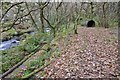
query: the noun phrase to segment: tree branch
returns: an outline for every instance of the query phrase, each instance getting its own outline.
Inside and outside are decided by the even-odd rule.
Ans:
[[[14,4],[7,9],[7,10],[2,16],[0,20],[1,23],[2,20],[11,8],[12,8],[17,5],[24,3],[25,2],[22,2]]]

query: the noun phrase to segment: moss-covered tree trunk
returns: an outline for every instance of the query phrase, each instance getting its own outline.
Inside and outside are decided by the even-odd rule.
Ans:
[[[77,26],[75,22],[74,25],[74,33],[77,34],[78,34],[77,30]]]
[[[103,9],[103,19],[102,26],[106,28],[109,28],[108,21],[106,17],[107,17],[106,14],[106,9],[105,9],[107,5],[107,4],[108,3],[104,2],[102,7]]]
[[[38,30],[40,29],[38,28],[36,23],[31,13],[29,14],[33,24],[34,24],[34,27]],[[30,11],[29,7],[27,3],[25,3],[28,11],[29,13]]]
[[[41,26],[41,31],[44,32],[44,25],[43,12],[43,8],[40,9],[40,14]]]

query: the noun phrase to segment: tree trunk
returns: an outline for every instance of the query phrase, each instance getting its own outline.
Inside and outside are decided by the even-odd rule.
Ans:
[[[77,34],[78,34],[77,29],[77,23],[75,21],[74,26],[74,33]]]
[[[40,14],[41,26],[41,30],[44,34],[44,22],[43,15],[44,17],[43,12],[43,8],[40,9]]]
[[[103,19],[102,26],[106,28],[109,28],[108,22],[106,16],[106,9],[105,11],[106,2],[104,2],[103,5]]]
[[[31,13],[29,14],[33,24],[34,24],[34,27],[38,30],[40,29],[38,28],[36,23]],[[30,12],[28,4],[26,2],[26,6],[29,13]]]

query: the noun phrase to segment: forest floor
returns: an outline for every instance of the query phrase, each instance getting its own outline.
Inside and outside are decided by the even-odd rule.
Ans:
[[[117,64],[118,56],[118,32],[115,28],[115,30],[113,29],[97,28],[93,28],[79,27],[78,30],[78,34],[76,35],[72,35],[70,38],[70,44],[69,44],[64,48],[63,48],[61,56],[54,61],[54,62],[44,69],[44,71],[46,75],[42,77],[51,77],[62,78],[66,77],[71,78],[78,78],[76,77],[85,78],[111,78],[109,77],[113,78],[118,77],[115,75],[118,75],[118,70],[116,69],[120,66]],[[40,72],[36,74],[36,76],[40,74]]]
[[[107,28],[109,29],[95,27],[91,28],[82,27],[78,27],[78,34],[74,35],[69,35],[69,39],[66,40],[66,42],[70,42],[65,46],[63,42],[64,41],[57,41],[59,42],[59,46],[61,49],[61,53],[60,57],[54,59],[51,64],[46,67],[41,71],[40,71],[34,75],[38,78],[41,77],[63,78],[67,77],[68,78],[101,78],[116,78],[116,77],[120,78],[120,76],[117,75],[120,74],[120,73],[118,70],[119,64],[117,63],[118,59],[118,29],[114,28]],[[29,61],[37,59],[40,55],[41,55],[42,51],[39,51],[36,53],[25,62],[18,68],[11,73],[13,74],[10,74],[6,77],[13,77],[18,74],[21,70],[21,67],[27,64],[28,64]],[[44,75],[41,74],[45,73],[44,74]]]

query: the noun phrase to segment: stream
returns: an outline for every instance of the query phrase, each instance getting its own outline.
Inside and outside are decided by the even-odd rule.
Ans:
[[[0,50],[6,50],[14,47],[19,45],[20,43],[20,36],[17,36],[7,41],[0,42]],[[34,35],[35,32],[30,32],[27,34]]]
[[[0,50],[6,50],[18,45],[19,45],[20,41],[19,41],[15,39],[12,39],[7,41],[1,42],[0,43]]]
[[[0,42],[0,50],[6,50],[14,47],[19,45],[20,43],[19,37],[20,38],[18,35],[16,38],[13,38],[7,41]],[[33,35],[36,33],[33,31],[32,31],[27,34]],[[45,28],[45,31],[48,32],[50,31],[50,28]]]

